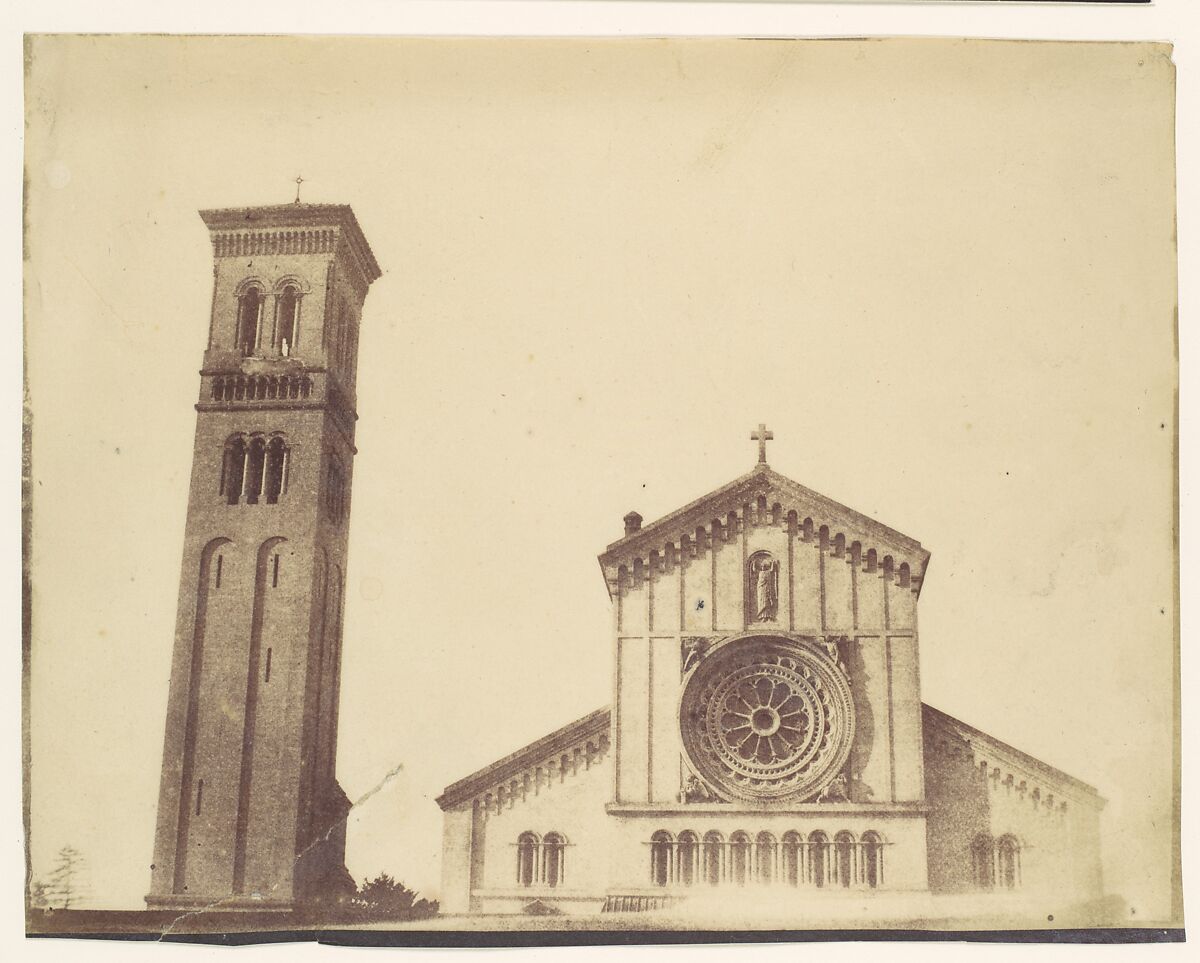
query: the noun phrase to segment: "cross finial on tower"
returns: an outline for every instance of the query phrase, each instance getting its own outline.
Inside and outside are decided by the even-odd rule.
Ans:
[[[774,439],[773,432],[767,429],[765,423],[760,423],[757,430],[751,433],[751,440],[757,440],[759,448],[758,464],[762,465],[766,465],[766,442]]]
[[[296,195],[294,203],[296,204],[300,204],[300,186],[304,181],[303,177],[298,175],[295,180],[296,186]]]

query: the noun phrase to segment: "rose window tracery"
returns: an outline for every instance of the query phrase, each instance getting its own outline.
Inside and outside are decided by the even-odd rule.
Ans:
[[[747,799],[801,799],[819,792],[845,765],[853,735],[853,702],[845,674],[830,658],[805,644],[777,637],[752,637],[730,641],[702,660],[686,683],[681,710],[681,735],[692,764],[705,779],[731,796]]]

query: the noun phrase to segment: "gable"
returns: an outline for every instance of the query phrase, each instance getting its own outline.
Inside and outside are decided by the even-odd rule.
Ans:
[[[610,544],[599,559],[611,595],[614,587],[621,583],[623,575],[665,559],[668,564],[679,559],[683,553],[695,554],[719,540],[729,540],[747,525],[775,524],[807,539],[820,538],[860,553],[865,560],[873,555],[879,567],[907,571],[914,591],[919,593],[930,555],[918,541],[908,536],[777,473],[765,464],[759,464],[753,471]]]

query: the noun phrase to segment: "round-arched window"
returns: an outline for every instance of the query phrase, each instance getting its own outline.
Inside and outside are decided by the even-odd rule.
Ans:
[[[278,316],[276,346],[283,355],[289,355],[295,348],[297,343],[300,299],[300,293],[296,284],[288,283],[283,288],[278,297]]]
[[[237,326],[236,337],[237,347],[241,354],[247,356],[255,354],[258,348],[259,332],[263,300],[262,290],[256,285],[251,285],[238,297]]]
[[[539,842],[538,837],[533,832],[524,832],[518,837],[517,856],[517,879],[518,885],[527,887],[532,886],[535,880]]]

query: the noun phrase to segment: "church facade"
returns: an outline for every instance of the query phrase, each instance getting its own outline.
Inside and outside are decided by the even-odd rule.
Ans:
[[[921,702],[917,609],[929,554],[917,541],[778,474],[765,463],[767,432],[759,426],[759,462],[750,473],[651,524],[627,514],[624,534],[598,557],[612,605],[613,702],[447,787],[437,801],[444,813],[442,912],[450,914],[556,912],[588,914],[750,902],[787,913],[816,899],[845,895],[876,900],[958,894],[998,901],[1053,892],[1058,900],[1083,904],[1102,896],[1098,819],[1104,802],[1094,788]]]

